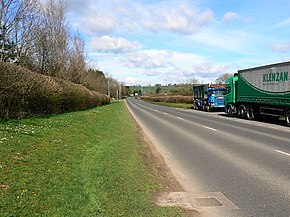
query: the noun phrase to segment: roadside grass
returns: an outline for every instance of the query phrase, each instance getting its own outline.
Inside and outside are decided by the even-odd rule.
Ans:
[[[177,103],[161,102],[156,102],[147,100],[143,100],[145,101],[153,104],[169,107],[180,108],[187,109],[191,109],[193,105],[192,104],[182,103]]]
[[[45,117],[36,117],[19,121],[13,120],[0,122],[0,210],[1,216],[106,216],[181,216],[185,215],[181,209],[174,207],[157,207],[152,200],[152,194],[159,191],[162,187],[156,181],[156,175],[151,166],[145,163],[139,153],[145,150],[146,144],[138,139],[136,124],[128,112],[124,102],[117,102],[109,105],[89,110]]]

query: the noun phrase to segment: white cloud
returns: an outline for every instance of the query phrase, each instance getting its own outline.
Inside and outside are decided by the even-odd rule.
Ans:
[[[128,64],[129,67],[149,69],[161,68],[167,66],[169,63],[168,58],[172,55],[170,51],[162,50],[146,50],[142,51],[130,54],[127,58]]]
[[[134,77],[132,76],[127,76],[123,79],[123,83],[125,83],[127,85],[144,85],[153,84],[155,83],[151,80],[143,77],[141,78],[139,78],[135,76]]]
[[[140,48],[140,44],[138,42],[134,41],[130,41],[124,38],[118,37],[113,37],[105,35],[106,36],[98,37],[92,37],[90,43],[91,49],[103,52],[122,53],[132,52],[137,50]]]
[[[171,51],[170,62],[174,65],[184,66],[188,66],[195,62],[198,62],[205,61],[206,58],[203,56],[197,54],[191,53],[187,53]]]
[[[185,82],[186,78],[184,75],[184,71],[181,69],[170,69],[172,70],[168,70],[167,72],[160,75],[160,79],[159,83],[165,84],[174,83],[180,83]]]
[[[271,50],[275,52],[289,52],[290,50],[290,42],[285,42],[287,43],[280,43],[274,44],[271,46]]]
[[[274,28],[282,28],[289,27],[290,25],[290,18],[288,18],[280,22],[273,25]]]
[[[175,2],[175,5],[168,4],[154,5],[148,8],[148,10],[144,12],[145,16],[141,17],[141,24],[144,28],[154,32],[166,31],[175,32],[183,34],[192,34],[198,31],[205,25],[212,23],[214,20],[214,16],[211,10],[200,11],[192,5],[186,4],[180,4],[179,2]]]
[[[222,22],[226,24],[231,23],[235,21],[239,21],[244,23],[247,24],[251,23],[252,19],[252,17],[248,16],[246,16],[239,14],[235,12],[230,11],[230,12],[225,13],[223,17],[222,18]]]
[[[99,35],[108,34],[113,32],[116,30],[117,24],[113,17],[107,13],[99,11],[95,11],[78,18],[77,20],[73,19],[73,25],[74,25],[81,31],[86,33],[90,35]]]
[[[233,12],[228,12],[225,14],[224,15],[222,19],[222,22],[229,23],[227,22],[231,22],[237,19],[239,16],[237,13]]]
[[[228,71],[228,67],[223,65],[217,64],[212,63],[214,62],[207,61],[205,62],[198,62],[193,64],[192,67],[193,72],[199,74],[207,75],[211,76],[213,74],[219,74],[224,73]]]
[[[146,70],[142,73],[148,76],[156,76],[160,74],[161,73],[155,70]]]
[[[145,50],[130,54],[127,60],[129,65],[130,69],[146,76],[153,77],[157,81],[162,84],[173,83],[177,83],[184,82],[192,78],[196,78],[202,81],[208,82],[212,82],[221,74],[228,72],[229,68],[228,66],[221,64],[216,64],[208,60],[205,57],[198,55],[165,50]]]
[[[229,67],[225,65],[219,64],[215,64],[212,62],[208,61],[204,61],[202,62],[198,62],[192,63],[191,67],[188,68],[184,67],[178,67],[169,70],[164,73],[161,73],[160,78],[161,76],[162,83],[177,83],[186,82],[191,79],[194,78],[198,79],[200,82],[211,83],[220,75],[225,73],[228,72]]]
[[[82,15],[87,12],[88,12],[88,8],[93,5],[93,1],[95,0],[69,0],[71,1],[67,1],[68,5],[68,11],[70,12],[74,12],[78,14]]]
[[[196,54],[191,53],[187,53],[177,52],[169,50],[144,50],[133,53],[132,53],[127,56],[127,65],[131,68],[139,68],[149,70],[147,69],[168,68],[175,68],[178,66],[186,68],[186,67],[189,68],[192,63],[198,61],[204,61],[205,59],[204,57]]]
[[[125,77],[124,82],[126,85],[134,85],[139,84],[144,81],[142,81],[142,80],[135,77],[130,76],[126,76],[128,77]]]
[[[191,77],[195,77],[201,81],[207,82],[214,81],[220,74],[237,68],[230,64],[239,63],[239,68],[243,68],[261,63],[261,55],[264,62],[277,60],[285,58],[285,52],[290,52],[290,43],[287,38],[288,34],[287,29],[290,25],[290,18],[285,17],[277,21],[287,10],[281,3],[280,10],[272,10],[273,14],[269,17],[266,9],[255,15],[256,8],[252,4],[242,5],[243,9],[238,11],[232,10],[241,6],[236,2],[232,2],[223,6],[224,14],[216,20],[214,12],[219,12],[221,5],[212,4],[207,1],[181,0],[148,0],[106,0],[69,0],[68,19],[80,32],[86,42],[88,57],[97,62],[100,69],[113,75],[118,79],[132,84],[137,83],[175,83],[182,82]],[[245,14],[251,14],[256,23],[250,23],[252,18]],[[271,41],[277,43],[271,45]],[[271,50],[279,53],[274,54]],[[145,50],[141,50],[143,46]],[[261,9],[264,9],[262,4]]]
[[[148,4],[131,0],[113,1],[94,1],[90,0],[88,1],[72,0],[69,7],[70,15],[70,19],[74,25],[84,32],[91,35],[102,35],[120,31],[132,31],[147,30],[155,32],[167,31],[182,34],[193,34],[199,31],[202,27],[212,23],[215,19],[212,11],[208,9],[202,10],[194,6],[193,4],[186,1],[164,1]]]
[[[208,82],[213,82],[219,75],[228,71],[228,67],[221,64],[216,64],[210,61],[205,57],[191,53],[185,53],[168,50],[144,50],[134,53],[134,52],[124,57],[120,57],[119,61],[114,60],[119,64],[123,63],[127,69],[118,70],[119,76],[124,83],[129,84],[152,84],[159,83],[164,84],[185,82],[192,78],[196,78],[201,81]],[[119,65],[113,64],[116,70],[123,67]],[[121,74],[125,74],[127,75],[122,77]],[[112,70],[112,68],[109,70],[104,70],[107,71]]]

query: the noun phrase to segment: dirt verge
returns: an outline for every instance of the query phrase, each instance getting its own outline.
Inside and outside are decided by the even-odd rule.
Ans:
[[[140,151],[140,155],[146,165],[153,169],[156,179],[157,177],[157,182],[160,184],[161,192],[156,192],[152,195],[152,199],[155,203],[156,202],[159,195],[163,192],[177,192],[184,191],[184,190],[172,173],[170,169],[167,165],[164,159],[149,139],[135,120],[136,126],[137,124],[138,138],[139,142],[146,145],[143,150]],[[183,209],[183,211],[187,216],[192,217],[201,217],[201,216],[197,211],[193,210]]]

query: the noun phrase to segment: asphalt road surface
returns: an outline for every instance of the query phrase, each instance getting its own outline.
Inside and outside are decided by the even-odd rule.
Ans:
[[[220,204],[201,204],[200,210],[204,216],[234,216],[282,217],[290,217],[290,129],[282,125],[226,117],[221,113],[209,113],[200,111],[177,109],[154,105],[132,98],[127,98],[127,105],[138,122],[163,156],[177,178],[187,191],[192,195],[208,195],[207,198],[216,198]]]

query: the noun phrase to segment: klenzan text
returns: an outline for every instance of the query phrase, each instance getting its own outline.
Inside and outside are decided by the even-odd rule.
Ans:
[[[288,76],[288,72],[278,72],[276,73],[267,73],[263,74],[263,82],[284,82],[288,81],[289,77]]]

